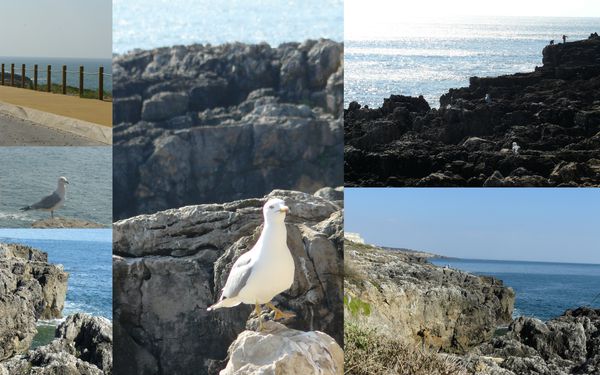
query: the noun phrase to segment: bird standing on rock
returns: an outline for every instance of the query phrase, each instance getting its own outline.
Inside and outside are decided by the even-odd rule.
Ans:
[[[519,151],[521,147],[515,142],[513,142],[512,145],[512,150],[514,154],[519,154]]]
[[[54,219],[53,212],[64,205],[64,203],[66,196],[66,184],[70,184],[69,183],[65,176],[58,179],[58,185],[56,190],[51,194],[43,198],[38,202],[29,206],[21,208],[22,211],[35,210],[39,210],[50,211],[52,219],[53,217]]]
[[[258,317],[261,311],[260,305],[265,304],[275,312],[275,320],[294,317],[294,314],[282,312],[270,302],[276,295],[290,288],[294,280],[295,267],[293,258],[287,244],[287,232],[285,222],[286,214],[290,212],[284,201],[280,199],[270,199],[263,207],[264,226],[257,242],[252,249],[238,258],[234,264],[227,279],[220,298],[217,303],[206,309],[210,311],[225,307],[234,307],[241,303],[254,305]],[[262,321],[260,321],[258,329],[262,329]]]

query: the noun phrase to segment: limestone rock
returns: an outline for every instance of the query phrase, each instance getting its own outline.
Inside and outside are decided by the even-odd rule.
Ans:
[[[115,99],[114,114],[114,216],[119,219],[191,204],[222,202],[264,195],[275,188],[282,188],[313,192],[324,186],[341,186],[343,182],[342,162],[343,132],[341,116],[343,99],[343,47],[341,43],[323,39],[296,43],[286,43],[274,49],[266,44],[250,45],[237,43],[214,46],[193,45],[134,52],[114,58],[113,88]]]
[[[90,316],[86,314],[78,313],[69,317],[57,327],[55,340],[48,344],[29,351],[25,354],[16,356],[0,363],[0,375],[25,374],[50,375],[112,375],[112,326],[108,320],[104,318]]]
[[[0,244],[0,361],[27,350],[37,332],[35,324],[38,319],[50,319],[60,317],[64,304],[66,295],[68,274],[60,266],[49,264],[47,260],[47,254],[43,252],[30,247],[16,244]]]
[[[343,352],[340,346],[333,338],[319,331],[304,332],[287,328],[283,325],[275,322],[268,321],[261,332],[249,331],[242,332],[229,348],[229,360],[225,369],[220,372],[221,375],[282,374],[310,374],[339,375],[343,374]]]
[[[504,287],[501,281],[490,277],[477,276],[453,269],[434,266],[415,254],[398,250],[386,249],[345,241],[345,319],[362,322],[384,334],[390,334],[403,339],[408,345],[450,352],[465,353],[471,348],[492,338],[497,326],[511,321],[515,295],[511,288]]]
[[[341,343],[343,337],[342,282],[342,212],[341,201],[329,201],[320,197],[293,191],[276,190],[263,198],[242,200],[221,204],[210,204],[184,207],[131,218],[114,224],[114,273],[115,333],[116,337],[115,360],[119,365],[114,373],[174,374],[212,374],[223,368],[228,347],[245,328],[252,307],[243,305],[233,308],[207,312],[205,308],[215,302],[234,261],[253,246],[261,230],[262,218],[261,206],[271,197],[283,198],[292,211],[287,220],[288,244],[296,263],[295,281],[290,290],[275,298],[274,303],[283,309],[293,311],[297,317],[285,322],[288,327],[308,331],[318,330],[327,333]]]

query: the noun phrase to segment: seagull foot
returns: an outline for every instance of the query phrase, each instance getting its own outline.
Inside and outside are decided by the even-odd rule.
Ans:
[[[274,311],[274,319],[275,321],[292,318],[296,316],[294,313],[290,312],[284,312],[282,311],[276,307],[271,303],[267,303],[266,305]]]

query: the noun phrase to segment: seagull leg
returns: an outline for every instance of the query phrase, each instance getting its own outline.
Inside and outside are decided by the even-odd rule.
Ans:
[[[262,312],[259,304],[257,303],[255,303],[255,313],[259,321],[259,325],[258,330],[259,332],[263,330],[263,324],[261,316],[261,312]]]
[[[51,218],[54,218],[53,213],[53,211],[49,211],[51,212]]]
[[[275,312],[274,320],[287,319],[292,318],[296,316],[294,313],[287,313],[282,311],[276,307],[270,302],[269,302],[265,304]]]

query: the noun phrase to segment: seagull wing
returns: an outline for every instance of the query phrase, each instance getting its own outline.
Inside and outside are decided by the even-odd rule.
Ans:
[[[233,266],[223,289],[221,300],[228,298],[236,297],[245,285],[252,272],[252,268],[253,264],[250,251],[239,257]]]
[[[26,208],[29,209],[50,209],[60,202],[61,198],[55,191],[54,193],[43,198],[38,202]]]

